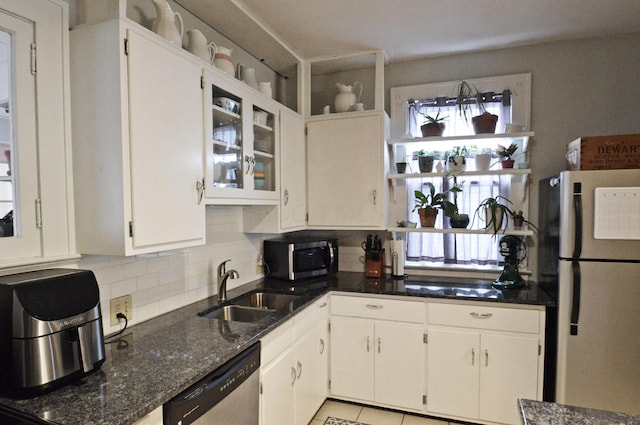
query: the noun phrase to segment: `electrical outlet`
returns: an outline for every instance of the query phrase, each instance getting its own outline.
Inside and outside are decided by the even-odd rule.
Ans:
[[[120,320],[116,317],[118,313],[122,313],[126,316],[128,321],[130,321],[133,319],[132,310],[132,297],[130,294],[117,298],[111,299],[110,304],[110,320],[111,326],[117,326]]]

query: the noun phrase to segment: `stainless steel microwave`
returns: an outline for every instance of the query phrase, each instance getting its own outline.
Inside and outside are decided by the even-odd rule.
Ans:
[[[305,238],[303,239],[276,239],[264,241],[264,256],[268,276],[293,281],[332,274],[338,272],[338,239],[319,239]]]

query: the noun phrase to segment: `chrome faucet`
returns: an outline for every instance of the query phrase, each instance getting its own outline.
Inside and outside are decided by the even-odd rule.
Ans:
[[[231,260],[225,260],[218,266],[217,270],[219,282],[218,295],[217,297],[219,302],[224,302],[227,298],[226,291],[227,293],[227,282],[228,278],[234,279],[239,277],[239,273],[235,270],[226,271],[226,263]]]

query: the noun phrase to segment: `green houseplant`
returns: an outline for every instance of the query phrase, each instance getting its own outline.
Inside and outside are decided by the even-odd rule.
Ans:
[[[498,194],[497,196],[484,199],[477,207],[474,214],[474,221],[476,215],[485,222],[484,230],[491,230],[494,236],[501,230],[502,230],[505,217],[512,216],[513,213],[507,204],[513,204],[509,199]]]
[[[423,184],[428,187],[428,191],[425,193],[419,190],[414,190],[415,204],[413,211],[417,210],[420,218],[421,227],[433,227],[438,213],[438,209],[441,209],[447,217],[451,217],[457,213],[457,206],[448,200],[448,192],[459,192],[461,189],[455,186],[453,188],[446,191],[437,193],[434,184],[427,182]]]
[[[432,152],[425,151],[423,148],[415,153],[416,158],[417,157],[419,169],[420,173],[429,173],[433,171],[434,160],[434,156]]]
[[[447,169],[455,172],[464,171],[466,168],[466,157],[468,154],[468,150],[466,146],[454,146],[448,156],[447,161]]]
[[[513,168],[514,162],[515,162],[514,157],[514,152],[518,149],[518,145],[512,143],[508,146],[498,145],[496,152],[501,159],[502,168]]]
[[[455,89],[456,97],[456,103],[459,115],[464,118],[467,123],[470,117],[475,134],[490,133],[495,133],[496,124],[498,120],[498,116],[490,113],[486,110],[483,97],[475,85],[466,81],[460,81]],[[474,97],[479,111],[479,115],[473,116],[472,105]]]
[[[449,118],[446,116],[440,118],[440,111],[439,109],[435,117],[433,117],[426,113],[419,113],[425,117],[426,122],[421,126],[421,130],[423,137],[438,136],[442,136],[445,128],[445,121]]]
[[[466,228],[470,222],[469,215],[465,213],[460,213],[457,202],[458,195],[462,190],[462,186],[464,182],[458,183],[457,175],[453,174],[454,187],[450,190],[453,194],[453,202],[456,208],[456,212],[450,217],[450,226],[453,228]]]
[[[538,232],[538,228],[532,223],[526,219],[525,218],[522,210],[519,210],[515,211],[511,211],[511,215],[515,229],[521,229],[525,223],[532,229],[537,233]]]

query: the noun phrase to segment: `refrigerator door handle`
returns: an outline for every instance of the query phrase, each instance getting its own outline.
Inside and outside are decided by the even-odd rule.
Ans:
[[[570,321],[570,335],[577,335],[578,333],[579,316],[580,310],[581,288],[581,273],[579,261],[574,259],[572,262],[573,285],[572,298],[571,312]]]
[[[577,182],[579,183],[574,183],[573,200],[575,225],[574,226],[574,246],[573,259],[579,258],[581,254],[582,243],[583,223],[583,218],[581,188],[581,183]]]

